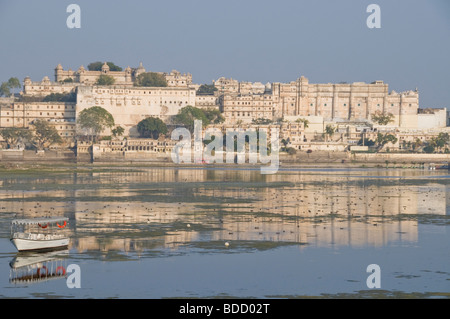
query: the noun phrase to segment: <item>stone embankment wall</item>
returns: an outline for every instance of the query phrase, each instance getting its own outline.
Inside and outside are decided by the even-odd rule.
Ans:
[[[353,153],[355,154],[350,154],[349,159],[359,163],[384,163],[387,161],[391,163],[429,163],[433,163],[450,162],[450,154],[426,154],[422,153],[412,154],[386,153]]]
[[[38,152],[30,150],[0,150],[0,161],[5,162],[20,162],[24,161],[29,162],[41,162],[56,161],[73,162],[77,160],[76,155],[73,151],[65,150],[61,150],[57,151],[53,150],[42,151]]]

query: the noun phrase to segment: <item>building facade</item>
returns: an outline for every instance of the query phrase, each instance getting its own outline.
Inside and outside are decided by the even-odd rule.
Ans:
[[[376,81],[370,84],[361,82],[333,84],[311,84],[308,79],[302,76],[298,79],[289,83],[272,83],[272,90],[274,109],[274,117],[281,118],[285,116],[322,116],[326,120],[371,120],[372,113],[379,112],[387,114],[392,113],[395,117],[393,125],[406,127],[417,125],[416,121],[419,104],[418,90],[399,93],[393,91],[389,93],[387,84],[382,81]]]
[[[273,101],[273,96],[269,94],[236,95],[227,94],[223,98],[223,113],[226,123],[231,125],[238,124],[248,124],[255,120],[264,119],[272,121],[274,112]]]
[[[137,125],[140,121],[148,117],[156,117],[161,119],[166,122],[169,122],[172,116],[176,115],[181,108],[190,105],[195,105],[196,92],[194,88],[184,87],[137,87],[115,86],[78,86],[77,91],[76,116],[84,109],[94,106],[99,106],[103,108],[113,115],[116,125],[121,126],[125,129],[124,135],[138,136]]]

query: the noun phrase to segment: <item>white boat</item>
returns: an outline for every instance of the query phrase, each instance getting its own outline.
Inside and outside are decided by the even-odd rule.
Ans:
[[[21,219],[16,219],[11,222],[11,241],[18,251],[26,251],[51,250],[67,248],[69,244],[69,239],[65,234],[64,229],[66,226],[69,219],[65,217],[43,217],[39,218]]]

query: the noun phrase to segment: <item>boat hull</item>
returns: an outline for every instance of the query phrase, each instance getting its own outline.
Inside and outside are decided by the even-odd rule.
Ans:
[[[45,251],[59,249],[67,248],[69,244],[69,238],[64,238],[48,240],[34,240],[18,238],[12,238],[11,241],[18,251]]]

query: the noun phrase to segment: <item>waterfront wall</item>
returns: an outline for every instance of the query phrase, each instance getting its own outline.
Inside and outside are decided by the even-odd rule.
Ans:
[[[322,151],[314,151],[311,153],[300,151],[293,155],[289,155],[285,153],[279,153],[279,160],[281,165],[298,164],[352,164],[380,164],[384,165],[387,161],[392,164],[409,164],[432,163],[438,164],[450,162],[450,154],[423,154],[419,153],[411,154],[387,153],[358,153],[344,152]],[[0,162],[51,162],[55,161],[68,162],[106,162],[110,163],[119,162],[150,162],[173,163],[170,152],[137,152],[130,151],[126,152],[108,153],[94,152],[94,154],[87,152],[76,153],[68,150],[48,150],[39,152],[28,150],[0,150]],[[248,153],[246,157],[246,162],[248,162]]]
[[[363,163],[384,163],[388,160],[391,164],[395,162],[399,164],[402,163],[433,163],[450,162],[450,154],[435,154],[413,153],[409,154],[389,153],[352,153],[349,157],[352,161]]]
[[[24,161],[31,162],[39,162],[58,161],[62,161],[67,162],[76,161],[76,155],[74,152],[67,150],[49,150],[43,151],[21,150],[0,150],[0,162],[20,162]]]

